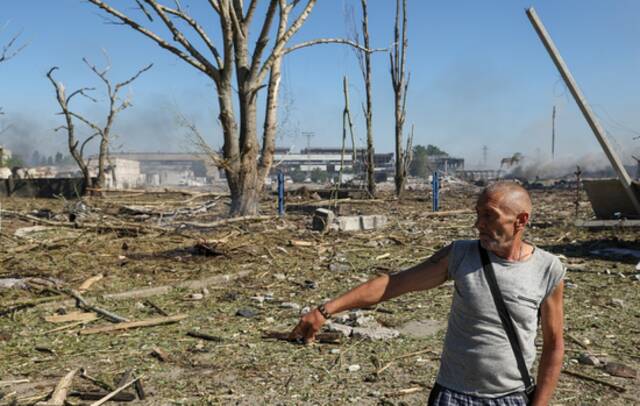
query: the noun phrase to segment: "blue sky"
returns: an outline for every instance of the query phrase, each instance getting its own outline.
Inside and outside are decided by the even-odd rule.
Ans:
[[[527,6],[534,5],[600,120],[628,161],[630,152],[640,152],[640,141],[632,138],[640,134],[640,75],[640,2],[629,0],[599,0],[527,1],[515,0],[457,1],[408,0],[408,70],[412,73],[407,104],[407,130],[415,124],[415,144],[435,144],[454,155],[466,158],[468,167],[481,162],[483,144],[489,147],[489,165],[516,152],[546,160],[550,153],[551,107],[557,105],[557,154],[571,161],[586,156],[601,160],[604,156],[523,12]],[[84,56],[100,66],[104,61],[101,49],[107,50],[112,63],[111,79],[123,80],[151,61],[155,65],[124,93],[130,95],[134,106],[122,113],[115,127],[120,137],[113,143],[116,151],[183,151],[191,148],[175,118],[179,112],[193,121],[216,147],[222,144],[214,87],[209,79],[139,34],[123,26],[106,24],[98,8],[80,0],[4,0],[0,9],[0,23],[9,22],[0,35],[0,45],[21,30],[21,41],[29,45],[16,57],[0,66],[0,104],[6,114],[0,118],[0,126],[14,126],[0,136],[0,141],[22,152],[35,148],[43,152],[65,151],[65,136],[52,130],[61,123],[51,84],[44,77],[51,66],[60,66],[57,76],[69,89],[101,85],[81,61]],[[353,51],[341,45],[323,45],[290,53],[283,65],[283,93],[289,106],[279,146],[305,147],[307,142],[300,132],[314,132],[311,146],[335,146],[341,141],[342,76],[348,74],[358,143],[364,144],[364,124],[360,106],[364,95],[362,80]],[[389,76],[388,55],[383,53],[373,55],[374,129],[376,151],[393,151],[393,100]],[[348,33],[344,9],[353,7],[359,23],[359,0],[320,0],[306,24],[292,42],[318,37],[345,37]],[[394,0],[369,0],[372,46],[387,47],[392,42]],[[215,34],[215,20],[204,0],[181,0],[184,5]],[[106,104],[101,92],[95,91],[102,103],[94,104],[77,98],[74,108],[99,121]],[[141,22],[147,22],[129,0],[110,0],[110,4],[136,17]],[[159,26],[151,24],[160,34],[167,35]]]

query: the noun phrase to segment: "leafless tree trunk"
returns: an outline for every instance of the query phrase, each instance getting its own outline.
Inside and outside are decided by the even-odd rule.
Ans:
[[[84,88],[77,90],[66,97],[64,85],[53,78],[52,73],[58,68],[54,67],[49,70],[47,76],[56,90],[56,96],[67,124],[59,127],[55,131],[63,129],[67,131],[69,151],[72,156],[77,163],[84,177],[84,194],[90,189],[102,189],[105,184],[105,172],[110,140],[112,135],[112,127],[118,113],[131,106],[130,99],[121,100],[118,96],[121,89],[134,81],[143,73],[151,68],[152,64],[148,65],[126,80],[113,85],[107,75],[110,65],[101,70],[84,58],[85,63],[100,79],[104,83],[109,99],[109,110],[104,125],[101,126],[79,114],[69,110],[69,102],[75,95],[82,95],[96,102],[86,92],[95,89],[91,88]],[[89,168],[84,156],[84,149],[87,143],[99,136],[98,167],[95,183],[91,177]],[[77,119],[92,129],[93,134],[83,141],[79,148],[75,133],[73,119]]]
[[[396,197],[401,198],[404,191],[406,179],[408,162],[403,147],[403,128],[405,120],[406,110],[406,96],[408,84],[408,79],[405,74],[407,41],[406,36],[406,25],[407,21],[406,10],[406,0],[396,0],[396,11],[394,31],[394,42],[392,51],[390,53],[390,69],[392,82],[395,98],[395,132],[396,168],[395,179]],[[402,13],[402,24],[400,24],[400,13]]]
[[[367,140],[367,154],[366,159],[367,181],[367,189],[371,198],[375,197],[376,190],[376,186],[374,173],[375,169],[375,161],[374,163],[375,152],[373,138],[372,116],[373,118],[372,102],[371,79],[372,72],[371,65],[371,54],[355,48],[356,55],[358,58],[365,85],[365,94],[366,100],[363,109],[365,119]],[[370,49],[370,40],[368,26],[368,7],[367,0],[361,0],[362,18],[362,27],[363,45],[365,49]]]
[[[101,0],[88,0],[116,19],[117,23],[127,25],[153,41],[209,77],[216,86],[220,120],[224,138],[223,153],[226,164],[224,168],[232,199],[231,215],[251,215],[257,213],[260,193],[271,168],[275,146],[278,99],[282,59],[289,52],[317,44],[340,43],[362,48],[352,41],[337,38],[317,39],[286,47],[289,42],[302,26],[311,12],[317,0],[307,0],[297,15],[292,17],[292,12],[302,2],[298,0],[269,0],[255,45],[250,49],[250,28],[258,7],[259,0],[207,0],[208,4],[219,22],[220,35],[210,35],[200,23],[175,1],[175,9],[162,4],[157,0],[144,0],[136,2],[148,20],[153,24],[153,16],[159,19],[172,36],[173,40],[166,40],[150,29]],[[261,147],[258,141],[257,116],[257,104],[258,92],[266,86],[266,98]],[[190,29],[207,48],[204,52],[189,40],[177,22]],[[211,38],[221,37],[221,53]],[[238,117],[234,109],[234,92],[237,92]],[[275,28],[275,38],[270,38]],[[234,73],[236,82],[233,86]]]
[[[73,115],[68,106],[72,98],[78,95],[82,95],[88,98],[86,91],[93,90],[90,88],[82,88],[73,92],[67,97],[64,85],[53,78],[53,73],[59,67],[53,67],[48,71],[47,76],[55,88],[57,101],[62,110],[61,112],[64,116],[66,124],[55,129],[55,131],[63,129],[67,132],[68,147],[71,155],[78,165],[82,173],[84,179],[82,191],[82,195],[86,194],[88,189],[93,187],[93,183],[88,166],[83,157],[85,146],[99,134],[95,133],[83,141],[80,146],[75,134],[75,128],[73,120]]]

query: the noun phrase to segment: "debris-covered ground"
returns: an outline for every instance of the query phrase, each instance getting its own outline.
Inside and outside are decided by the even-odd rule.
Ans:
[[[90,198],[81,203],[58,200],[3,199],[0,237],[0,403],[33,404],[49,396],[62,377],[78,368],[65,401],[69,404],[90,404],[78,395],[100,397],[137,378],[142,385],[131,385],[114,399],[151,404],[424,404],[436,373],[452,291],[450,283],[429,292],[410,295],[343,317],[339,322],[354,328],[349,338],[336,333],[325,335],[325,342],[307,346],[276,339],[293,327],[302,311],[378,274],[399,270],[424,259],[454,239],[474,238],[474,187],[451,185],[440,198],[445,215],[432,215],[428,192],[414,192],[400,202],[383,193],[376,201],[340,200],[339,214],[382,214],[388,218],[385,228],[357,232],[313,231],[309,206],[329,204],[306,196],[289,199],[291,211],[282,219],[276,217],[275,199],[264,198],[261,217],[219,223],[228,209],[228,197],[213,194],[143,193],[112,194],[102,199]],[[592,232],[574,227],[574,193],[567,190],[533,191],[535,210],[528,240],[561,256],[567,266],[565,362],[554,405],[628,405],[639,399],[640,335],[640,281],[636,267],[640,245],[636,231],[619,229]],[[591,215],[586,201],[579,212],[583,219]],[[142,322],[167,324],[135,327]],[[129,320],[114,324],[112,316]]]

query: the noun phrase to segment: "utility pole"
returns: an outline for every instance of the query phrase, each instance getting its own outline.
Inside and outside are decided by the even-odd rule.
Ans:
[[[309,155],[310,146],[311,140],[311,138],[315,137],[315,133],[311,131],[305,131],[300,134],[304,137],[306,137],[307,141],[306,146],[307,144],[307,155]]]
[[[487,167],[488,149],[488,148],[485,144],[482,149],[483,151],[483,168],[486,169]]]
[[[533,7],[526,10],[526,13],[530,21],[571,93],[582,113],[605,153],[623,186],[636,212],[640,214],[640,201],[632,188],[631,179],[623,165],[621,160],[611,145],[603,128],[597,120],[591,109],[560,54]]]
[[[556,159],[555,158],[555,129],[556,111],[556,107],[554,104],[552,114],[552,133],[551,152],[552,160]]]

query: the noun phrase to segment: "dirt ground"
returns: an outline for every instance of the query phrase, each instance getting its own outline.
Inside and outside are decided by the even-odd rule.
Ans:
[[[15,278],[26,284],[0,290],[0,333],[0,404],[32,404],[49,394],[60,378],[73,368],[85,368],[85,373],[115,388],[122,373],[130,368],[141,380],[146,396],[135,404],[283,404],[353,404],[424,405],[437,371],[444,330],[425,338],[400,337],[377,341],[344,338],[338,343],[304,345],[262,338],[269,331],[289,332],[305,306],[313,306],[380,273],[398,271],[424,259],[455,239],[475,239],[473,211],[461,213],[459,209],[473,209],[477,187],[453,186],[444,191],[441,203],[443,211],[459,210],[448,216],[430,216],[431,204],[428,192],[412,192],[401,202],[384,193],[374,202],[341,201],[342,212],[388,215],[385,229],[351,233],[332,231],[324,234],[311,229],[312,216],[297,210],[277,219],[274,197],[262,201],[261,213],[271,216],[199,228],[179,223],[216,221],[228,210],[228,197],[214,195],[148,194],[127,193],[87,199],[74,228],[63,218],[71,203],[58,199],[3,199],[0,238],[0,279]],[[637,258],[595,256],[593,250],[615,247],[640,250],[637,231],[618,229],[591,231],[575,227],[574,192],[569,190],[533,190],[534,214],[527,238],[539,247],[560,255],[568,269],[565,296],[566,352],[563,371],[553,405],[633,405],[640,396],[638,379],[612,376],[601,367],[578,363],[579,354],[588,352],[606,363],[619,362],[638,371],[640,364],[640,302]],[[176,323],[95,334],[80,334],[91,327],[115,325],[102,317],[86,322],[51,323],[45,317],[77,310],[62,289],[79,287],[86,279],[103,274],[83,295],[87,301],[133,321],[182,314],[187,317]],[[397,327],[410,320],[446,320],[452,296],[450,283],[430,292],[408,295],[363,311],[386,327]],[[166,285],[167,289],[153,296],[123,299],[104,295]],[[98,391],[97,385],[77,376],[73,381],[72,391]],[[292,208],[320,202],[299,197],[288,199]],[[591,208],[583,201],[578,217],[591,218]],[[186,334],[193,331],[213,335],[215,340],[203,340]],[[89,404],[76,397],[67,397],[68,404]],[[30,307],[15,307],[36,299],[42,302]],[[36,225],[45,227],[21,232],[15,230]],[[154,348],[166,357],[152,356]],[[184,281],[201,281],[189,287]],[[191,208],[181,215],[176,209]]]

